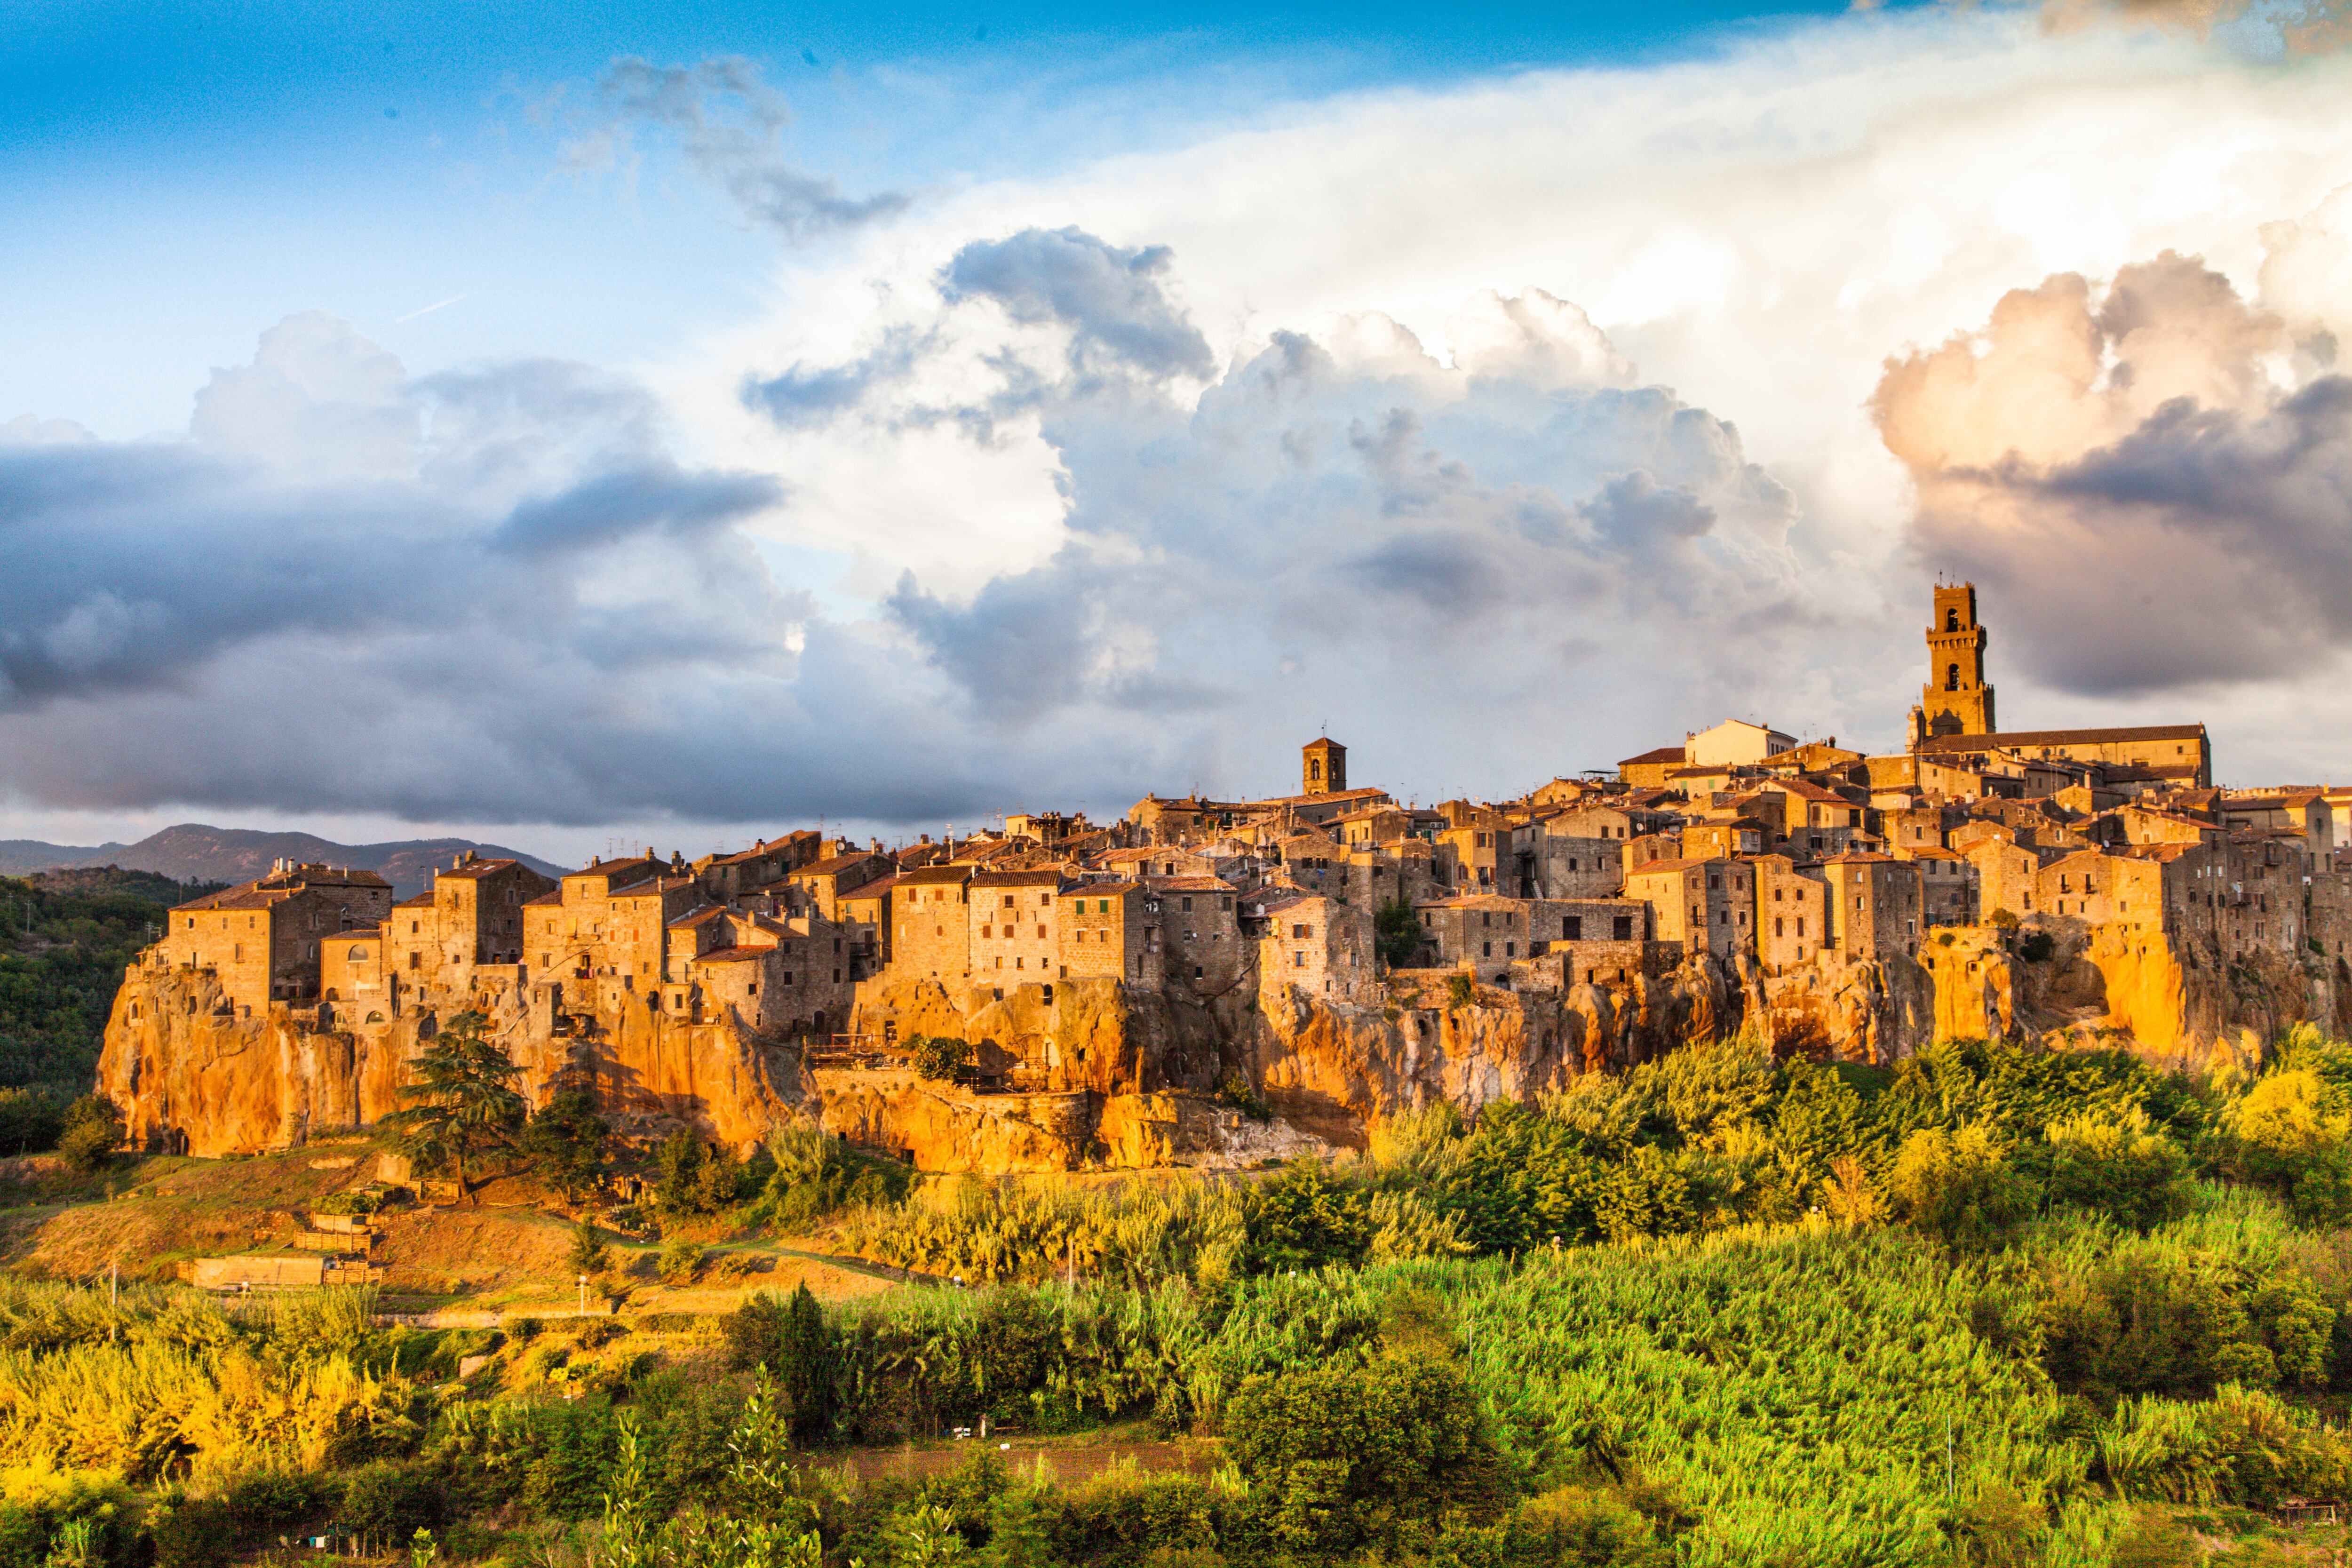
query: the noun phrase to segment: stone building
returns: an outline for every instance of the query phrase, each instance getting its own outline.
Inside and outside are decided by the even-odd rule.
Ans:
[[[1753,870],[1746,864],[1727,859],[1682,858],[1654,861],[1627,872],[1625,897],[1648,905],[1653,939],[1680,943],[1692,954],[1705,953],[1728,960],[1753,942]]]
[[[1072,979],[1109,978],[1154,987],[1163,981],[1166,949],[1162,940],[1160,900],[1139,881],[1109,880],[1080,883],[1065,892],[1059,910],[1060,972]]]
[[[1826,882],[1817,863],[1799,861],[1785,854],[1767,854],[1748,860],[1756,900],[1754,925],[1757,956],[1768,973],[1778,974],[1815,960],[1824,946],[1828,927]]]
[[[891,972],[897,974],[950,982],[962,980],[971,973],[971,921],[967,904],[966,885],[974,873],[971,867],[951,864],[900,872],[891,891]]]
[[[1371,916],[1360,908],[1313,893],[1284,893],[1269,888],[1250,903],[1250,922],[1257,926],[1259,995],[1261,1008],[1290,1010],[1285,993],[1294,990],[1309,998],[1336,1003],[1377,1003],[1383,999],[1375,964]]]
[[[790,871],[784,879],[783,913],[814,913],[827,921],[838,923],[844,919],[840,905],[844,894],[866,886],[895,870],[895,863],[878,852],[853,848],[812,861]]]
[[[1059,910],[1055,900],[1064,879],[1056,868],[976,872],[965,885],[971,971],[996,984],[1011,974],[1015,984],[1037,977],[1053,978],[1057,975],[1061,943],[1057,931]]]
[[[1349,788],[1347,779],[1346,747],[1324,736],[1302,748],[1301,795],[1308,796],[1346,793]]]
[[[1922,689],[1922,703],[1914,721],[1916,737],[1984,736],[1996,731],[1994,689],[1985,680],[1984,656],[1989,636],[1978,618],[1974,584],[1937,585],[1934,595],[1934,617],[1926,634],[1929,658],[1929,679]]]
[[[312,1002],[321,995],[322,942],[354,931],[372,931],[388,915],[392,902],[390,884],[371,871],[280,861],[266,876],[173,908],[154,952],[165,967],[213,971],[228,1005],[242,1016],[265,1016],[271,1002]]]
[[[1768,757],[1790,751],[1798,745],[1796,739],[1760,723],[1729,719],[1707,730],[1687,734],[1683,751],[1685,766],[1730,767],[1756,767]]]
[[[1822,865],[1830,919],[1830,945],[1848,963],[1874,961],[1898,954],[1916,958],[1925,921],[1922,880],[1917,864],[1877,853],[1855,852],[1832,858]]]
[[[1621,761],[1618,764],[1618,773],[1621,783],[1637,789],[1659,789],[1664,787],[1669,773],[1685,765],[1685,747],[1674,746],[1657,748]]]
[[[1238,984],[1253,956],[1241,927],[1235,888],[1214,877],[1148,878],[1147,891],[1159,902],[1158,921],[1165,947],[1165,976],[1196,994],[1222,994]]]

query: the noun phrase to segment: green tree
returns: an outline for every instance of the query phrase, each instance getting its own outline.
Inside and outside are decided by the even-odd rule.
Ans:
[[[598,1112],[594,1093],[586,1088],[560,1090],[530,1121],[522,1134],[521,1150],[541,1179],[574,1201],[596,1191],[603,1180],[610,1127]]]
[[[1901,1215],[1919,1229],[1958,1249],[1980,1249],[2001,1245],[2034,1210],[2031,1185],[2009,1165],[1989,1129],[1975,1124],[1951,1131],[1934,1127],[1914,1132],[1899,1148],[1888,1192]]]
[[[73,1170],[88,1175],[106,1167],[123,1142],[125,1130],[121,1113],[107,1097],[94,1094],[77,1099],[67,1109],[57,1146]]]
[[[923,1036],[915,1037],[910,1043],[914,1070],[919,1078],[930,1080],[951,1079],[973,1060],[973,1048],[967,1041],[948,1036]]]
[[[1375,915],[1375,945],[1380,958],[1393,969],[1410,966],[1423,942],[1423,929],[1410,900],[1400,898],[1381,905]]]
[[[593,1223],[583,1215],[575,1225],[567,1258],[567,1268],[575,1274],[592,1274],[602,1271],[609,1258],[609,1248],[600,1237]]]
[[[483,1037],[488,1019],[477,1010],[458,1013],[410,1063],[415,1078],[400,1093],[414,1103],[383,1117],[382,1124],[397,1149],[431,1165],[452,1165],[461,1197],[475,1202],[467,1185],[467,1161],[493,1149],[511,1146],[526,1115],[526,1103],[513,1086],[522,1071],[501,1048]]]
[[[2044,1152],[2047,1203],[2101,1213],[2142,1232],[2187,1215],[2193,1201],[2192,1174],[2188,1155],[2169,1138],[2151,1129],[2145,1110],[2135,1105],[2118,1118],[2087,1113],[2050,1126]]]
[[[1244,1205],[1249,1261],[1260,1272],[1361,1262],[1374,1229],[1368,1194],[1335,1179],[1322,1162],[1304,1158],[1293,1162],[1278,1178],[1255,1184]]]
[[[1447,1522],[1480,1522],[1498,1510],[1507,1492],[1495,1451],[1464,1378],[1451,1366],[1425,1357],[1406,1355],[1356,1367],[1319,1367],[1251,1378],[1236,1394],[1228,1415],[1225,1452],[1267,1506],[1276,1539],[1283,1548],[1302,1557],[1331,1559],[1393,1541],[1405,1526],[1434,1528]]]

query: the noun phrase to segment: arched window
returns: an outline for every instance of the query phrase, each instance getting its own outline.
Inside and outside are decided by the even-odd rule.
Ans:
[[[1957,608],[1948,608],[1946,628],[1947,632],[1958,632],[1960,628]]]
[[[355,963],[364,962],[367,957],[367,950],[362,947],[354,946],[349,951],[348,961]]]
[[[1947,690],[1958,691],[1960,688],[1960,665],[1954,663],[1948,667]]]

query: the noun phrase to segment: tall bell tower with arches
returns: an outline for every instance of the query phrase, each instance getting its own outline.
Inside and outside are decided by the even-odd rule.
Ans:
[[[1995,733],[1995,689],[1984,679],[1984,656],[1989,636],[1979,621],[1974,584],[1939,584],[1934,589],[1934,618],[1926,634],[1929,658],[1928,679],[1923,689],[1919,724],[1926,736]]]

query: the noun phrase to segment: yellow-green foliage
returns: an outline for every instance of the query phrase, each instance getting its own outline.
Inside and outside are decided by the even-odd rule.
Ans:
[[[115,1307],[100,1292],[10,1282],[0,1286],[0,1322],[7,1325],[0,1360],[0,1466],[46,1462],[113,1471],[143,1482],[184,1464],[215,1468],[263,1464],[310,1468],[362,1457],[406,1434],[415,1388],[404,1379],[371,1366],[372,1298],[353,1291],[285,1298],[239,1321],[192,1291],[128,1291]]]

